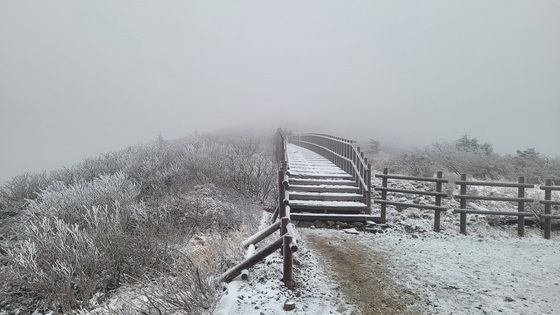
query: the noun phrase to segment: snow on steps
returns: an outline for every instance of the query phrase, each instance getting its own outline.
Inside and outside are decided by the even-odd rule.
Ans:
[[[341,185],[299,185],[293,184],[289,186],[292,191],[303,192],[339,192],[358,193],[359,189],[355,186]]]
[[[309,200],[332,201],[364,201],[364,196],[360,194],[355,193],[335,192],[311,192],[291,191],[289,196],[291,201],[298,200]]]

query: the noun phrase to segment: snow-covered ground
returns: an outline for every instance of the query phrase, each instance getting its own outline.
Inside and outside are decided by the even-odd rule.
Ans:
[[[522,238],[497,236],[483,237],[430,233],[420,236],[391,230],[382,234],[371,234],[351,235],[341,231],[321,229],[312,232],[323,237],[328,237],[339,246],[344,246],[349,242],[354,242],[362,246],[364,251],[381,254],[385,257],[393,279],[397,285],[407,289],[419,295],[420,299],[427,301],[424,312],[442,314],[557,314],[560,307],[560,240],[557,234],[554,241],[548,241],[537,235]],[[371,298],[375,297],[374,291]]]

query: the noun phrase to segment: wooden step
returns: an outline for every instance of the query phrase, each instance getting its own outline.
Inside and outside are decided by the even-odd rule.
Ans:
[[[295,178],[289,177],[288,181],[290,184],[299,185],[335,185],[340,186],[338,185],[354,186],[358,186],[356,182],[352,180],[348,179],[318,179],[310,178],[312,179],[306,178]]]
[[[368,209],[365,203],[349,201],[326,201],[304,200],[290,200],[290,208],[292,212],[315,212],[324,213],[344,213],[348,214],[353,213],[363,213]]]
[[[355,186],[341,185],[298,185],[294,184],[290,186],[290,190],[296,191],[309,192],[338,192],[355,193],[359,193],[360,190]]]
[[[288,178],[309,179],[346,179],[353,180],[352,176],[346,173],[321,173],[317,174],[309,173],[295,173],[289,172],[288,176],[290,177]]]
[[[291,219],[297,221],[329,221],[352,222],[361,222],[372,221],[376,223],[381,223],[381,218],[378,216],[369,215],[365,214],[330,214],[308,213],[291,213]]]
[[[290,196],[290,200],[307,200],[330,201],[356,201],[365,202],[365,197],[360,194],[351,193],[329,192],[318,193],[314,192],[310,192],[290,191],[289,198]]]

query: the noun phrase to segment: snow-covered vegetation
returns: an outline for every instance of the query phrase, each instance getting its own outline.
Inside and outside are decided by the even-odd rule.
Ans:
[[[399,173],[423,176],[431,176],[438,171],[442,171],[457,174],[466,173],[478,179],[500,179],[517,181],[518,176],[524,176],[529,183],[541,183],[547,178],[560,179],[560,158],[552,158],[538,152],[533,148],[519,150],[514,154],[499,154],[494,152],[491,143],[480,143],[478,139],[466,135],[455,141],[451,142],[437,142],[423,148],[396,152],[389,150],[374,140],[366,145],[368,153],[375,169],[389,168],[391,173]]]
[[[141,289],[134,291],[138,303],[127,305],[126,310],[167,313],[173,311],[191,314],[211,309],[215,303],[216,288],[212,279],[232,264],[239,248],[233,245],[254,229],[262,208],[267,207],[274,198],[275,168],[268,139],[216,135],[210,136],[197,136],[171,141],[159,138],[150,143],[135,146],[89,159],[71,167],[46,173],[20,175],[7,182],[0,190],[0,234],[0,310],[32,312],[36,310],[57,312],[92,308],[115,297],[118,290],[136,286]]]

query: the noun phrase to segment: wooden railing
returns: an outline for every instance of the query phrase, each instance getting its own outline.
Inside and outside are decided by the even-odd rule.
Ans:
[[[381,192],[381,198],[374,199],[374,203],[377,203],[381,205],[381,222],[386,223],[386,206],[389,205],[406,208],[411,207],[422,209],[434,210],[434,231],[439,232],[440,230],[440,223],[441,211],[445,211],[448,209],[442,206],[441,203],[443,197],[447,197],[446,193],[442,192],[442,184],[448,182],[448,180],[442,178],[443,173],[441,171],[437,173],[436,177],[418,177],[389,174],[387,168],[385,168],[382,175],[381,173],[374,176],[382,179],[382,187],[376,187],[375,190]],[[408,203],[391,201],[387,200],[387,194],[388,192],[418,195],[426,195],[435,197],[434,205],[426,204]],[[389,187],[388,182],[389,179],[398,180],[407,180],[427,182],[431,182],[435,183],[435,191],[413,190],[393,188]]]
[[[352,176],[357,183],[360,193],[363,195],[370,213],[371,211],[371,166],[356,142],[348,139],[324,134],[307,133],[289,137],[289,141],[299,146],[304,147],[321,155]]]
[[[474,181],[467,181],[467,174],[461,174],[461,180],[454,182],[460,186],[460,194],[453,197],[460,200],[460,209],[455,209],[454,212],[460,214],[460,232],[466,234],[466,213],[477,214],[502,215],[507,216],[518,216],[518,236],[524,236],[525,216],[531,216],[535,214],[525,211],[525,203],[530,202],[534,202],[534,199],[528,198],[525,197],[525,188],[534,188],[534,185],[525,183],[525,177],[519,177],[518,183],[504,182]],[[485,186],[504,187],[517,188],[518,192],[517,197],[488,196],[468,195],[467,190],[468,186]],[[497,211],[485,210],[467,209],[467,200],[483,200],[490,201],[515,202],[518,204],[517,211]]]

